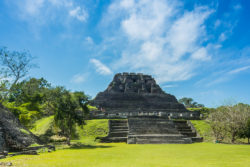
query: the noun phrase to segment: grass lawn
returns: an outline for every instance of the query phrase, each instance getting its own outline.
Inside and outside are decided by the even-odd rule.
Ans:
[[[0,161],[12,162],[16,166],[39,167],[80,167],[84,166],[89,167],[169,167],[175,167],[179,166],[190,167],[212,167],[216,166],[221,167],[250,167],[250,145],[236,145],[216,144],[210,143],[184,144],[135,145],[128,145],[124,143],[112,143],[110,144],[98,144],[90,146],[83,146],[79,148],[62,149],[51,153],[43,153],[39,155],[24,155],[8,158]]]

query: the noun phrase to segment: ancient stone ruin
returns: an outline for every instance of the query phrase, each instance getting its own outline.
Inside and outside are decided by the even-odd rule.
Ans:
[[[18,119],[0,103],[0,152],[7,151],[16,151],[21,150],[25,148],[34,143],[38,143],[38,139],[20,123]]]
[[[200,113],[188,111],[183,104],[178,103],[177,99],[172,95],[165,93],[151,76],[147,75],[131,73],[119,73],[114,76],[113,80],[109,85],[107,89],[103,92],[98,93],[96,97],[93,101],[92,105],[96,106],[99,110],[91,113],[93,118],[123,118],[123,120],[109,120],[109,136],[100,139],[105,142],[127,142],[128,144],[161,143],[190,143],[203,140],[197,134],[194,128],[188,120],[200,118]]]

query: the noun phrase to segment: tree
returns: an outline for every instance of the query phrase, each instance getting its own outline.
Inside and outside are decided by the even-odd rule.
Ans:
[[[250,118],[250,109],[249,105],[248,105],[240,103],[239,104],[232,106],[223,106],[219,107],[214,111],[210,113],[208,119],[215,136],[216,140],[221,141],[222,141],[227,134],[230,138],[232,143],[234,143],[240,131],[246,126],[248,118],[249,120]]]
[[[184,97],[180,99],[179,98],[179,103],[181,103],[187,108],[201,108],[205,106],[203,104],[199,104],[196,102],[191,98]]]
[[[85,119],[88,112],[88,108],[87,107],[88,101],[87,96],[85,96],[83,92],[81,93],[79,92],[71,93],[65,89],[61,87],[61,88],[57,90],[60,90],[61,97],[56,100],[56,103],[53,103],[56,110],[55,113],[55,117],[54,117],[56,125],[60,128],[61,132],[67,139],[67,144],[70,145],[71,136],[73,132],[75,124],[82,125],[85,123]]]
[[[29,52],[26,52],[8,51],[5,47],[0,49],[0,64],[2,67],[1,71],[4,78],[12,78],[13,80],[11,87],[16,84],[19,80],[25,77],[30,69],[35,65],[31,63],[33,59]]]
[[[19,118],[20,122],[27,127],[31,127],[32,123],[38,119],[39,118],[43,116],[43,111],[42,107],[45,102],[45,96],[46,90],[50,88],[50,84],[44,79],[43,78],[39,79],[33,78],[28,79],[30,80],[24,80],[12,86],[12,88],[9,92],[8,99],[7,97],[3,103],[3,104],[13,112],[17,118]]]
[[[1,80],[0,83],[0,102],[2,102],[6,99],[8,95],[8,91],[9,83],[7,80]]]
[[[250,144],[250,118],[249,118],[246,124],[243,129],[239,132],[239,137],[242,138],[247,138],[248,140],[248,144]]]
[[[220,142],[223,141],[227,134],[227,127],[224,121],[225,117],[224,118],[225,114],[225,110],[217,110],[219,109],[215,110],[210,113],[208,118],[207,119],[209,123],[215,138],[216,142]]]

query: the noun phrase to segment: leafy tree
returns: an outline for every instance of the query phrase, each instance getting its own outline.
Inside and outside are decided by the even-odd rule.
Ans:
[[[209,121],[212,129],[214,133],[216,140],[221,141],[222,141],[227,134],[230,136],[232,144],[233,143],[234,143],[240,131],[246,126],[247,122],[247,121],[250,117],[250,109],[249,105],[248,105],[240,103],[239,104],[232,106],[223,106],[219,107],[213,112],[211,112],[208,118]]]
[[[13,84],[12,82],[11,86],[16,84],[19,80],[23,78],[27,75],[29,70],[33,67],[34,67],[34,64],[31,63],[33,59],[29,52],[26,52],[8,51],[5,47],[0,49],[0,58],[1,72],[2,77],[7,78],[12,78],[13,80]]]
[[[57,89],[61,91],[60,92],[56,92],[61,94],[60,98],[57,98],[56,103],[52,103],[54,104],[55,112],[55,117],[54,117],[56,125],[61,129],[61,133],[67,138],[67,144],[70,145],[71,136],[73,132],[74,128],[76,124],[81,125],[85,124],[85,119],[87,115],[88,111],[88,110],[87,106],[88,102],[87,96],[80,92],[71,93],[65,89],[61,87]]]
[[[209,123],[215,138],[216,142],[220,142],[223,141],[227,134],[227,127],[224,121],[225,119],[225,110],[217,110],[219,109],[212,111],[209,115],[208,119],[207,119]]]
[[[31,127],[32,123],[42,116],[43,114],[43,105],[45,102],[45,98],[44,98],[46,91],[50,86],[46,80],[42,78],[40,79],[32,78],[28,80],[25,80],[12,86],[12,88],[9,92],[8,98],[4,101],[4,105],[12,111],[20,121],[22,124],[29,128]]]
[[[246,124],[242,130],[240,131],[239,136],[242,138],[247,138],[248,140],[248,144],[250,144],[250,120],[249,118]]]
[[[20,104],[28,102],[38,103],[42,103],[43,102],[43,98],[45,95],[47,89],[50,88],[50,84],[43,78],[38,79],[34,78],[30,78],[29,80],[25,80],[21,82],[14,85],[13,86],[9,96],[9,101],[15,101]]]
[[[0,102],[2,102],[7,99],[8,94],[9,90],[8,91],[9,83],[7,80],[3,80],[1,81],[0,82]]]
[[[196,102],[191,98],[184,97],[184,98],[179,99],[179,103],[181,103],[187,108],[201,108],[205,106],[203,104],[199,104]]]

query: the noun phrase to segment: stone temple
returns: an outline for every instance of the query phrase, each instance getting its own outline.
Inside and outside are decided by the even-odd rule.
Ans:
[[[165,93],[151,76],[138,73],[119,73],[114,76],[113,80],[109,85],[107,89],[103,92],[98,93],[91,105],[97,106],[98,110],[91,113],[92,118],[109,118],[109,133],[107,137],[101,138],[101,142],[126,142],[130,144],[165,143],[190,143],[200,141],[203,139],[199,136],[189,120],[196,119],[200,119],[200,113],[187,110],[183,104],[178,103],[177,99],[172,95]]]

